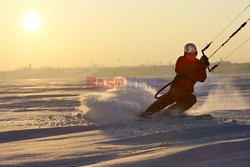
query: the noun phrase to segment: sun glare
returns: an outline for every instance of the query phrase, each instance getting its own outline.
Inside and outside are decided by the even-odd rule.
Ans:
[[[27,30],[33,32],[39,30],[41,26],[42,22],[41,17],[35,12],[30,12],[26,13],[23,17],[22,22],[23,27]]]

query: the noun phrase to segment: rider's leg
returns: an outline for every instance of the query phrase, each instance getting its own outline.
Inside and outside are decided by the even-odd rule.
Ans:
[[[196,96],[192,94],[186,94],[186,95],[179,99],[177,101],[174,105],[171,106],[166,110],[171,111],[176,110],[180,112],[184,112],[192,107],[197,101]]]

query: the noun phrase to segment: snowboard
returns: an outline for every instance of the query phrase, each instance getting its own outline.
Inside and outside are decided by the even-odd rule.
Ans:
[[[173,119],[182,119],[189,118],[198,119],[196,120],[200,119],[202,120],[202,119],[206,120],[213,119],[213,116],[209,114],[194,115],[190,115],[183,114],[174,116],[170,115],[164,116],[162,117],[167,117]],[[139,117],[147,119],[151,119],[154,117],[152,116],[146,116],[146,115],[142,113],[142,114],[139,115]]]
[[[203,114],[199,115],[184,115],[172,116],[168,116],[168,117],[173,119],[184,118],[184,119],[187,118],[202,119],[206,120],[213,119],[213,116],[209,114]]]

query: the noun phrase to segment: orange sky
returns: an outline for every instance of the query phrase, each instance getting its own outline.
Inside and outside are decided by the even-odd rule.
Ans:
[[[212,40],[250,3],[250,0],[243,0],[239,1],[235,0],[201,0],[203,1],[194,0],[85,0],[0,0],[0,19],[2,22],[0,28],[0,70],[8,70],[26,66],[31,63],[33,67],[42,67],[46,66],[59,67],[76,67],[89,66],[93,64],[102,64],[108,66],[133,65],[144,64],[157,64],[161,62],[162,64],[175,63],[176,59],[183,53],[183,46],[188,42],[192,42],[196,43],[199,50]],[[217,54],[210,61],[217,61],[221,58],[225,57],[247,39],[250,38],[250,26],[248,25],[236,36]],[[222,36],[215,41],[213,45],[207,52],[208,56],[218,47],[245,21],[250,17],[250,8],[248,8]],[[32,32],[23,28],[22,21],[24,14],[30,11],[34,11],[39,14],[42,20],[42,25],[38,31]],[[228,59],[233,62],[250,62],[250,41]]]

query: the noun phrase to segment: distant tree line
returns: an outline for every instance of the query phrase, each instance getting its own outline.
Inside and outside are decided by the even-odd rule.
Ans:
[[[83,78],[92,76],[97,77],[118,77],[116,76],[125,77],[132,77],[149,76],[154,77],[175,76],[175,65],[152,65],[148,66],[144,65],[139,66],[132,66],[110,67],[104,67],[74,68],[49,68],[51,67],[34,69],[28,68],[24,68],[11,71],[0,71],[0,80],[9,79],[46,79],[67,78]],[[250,63],[240,63],[222,62],[213,72],[213,74],[250,74]],[[211,68],[212,66],[215,64],[211,64]]]

